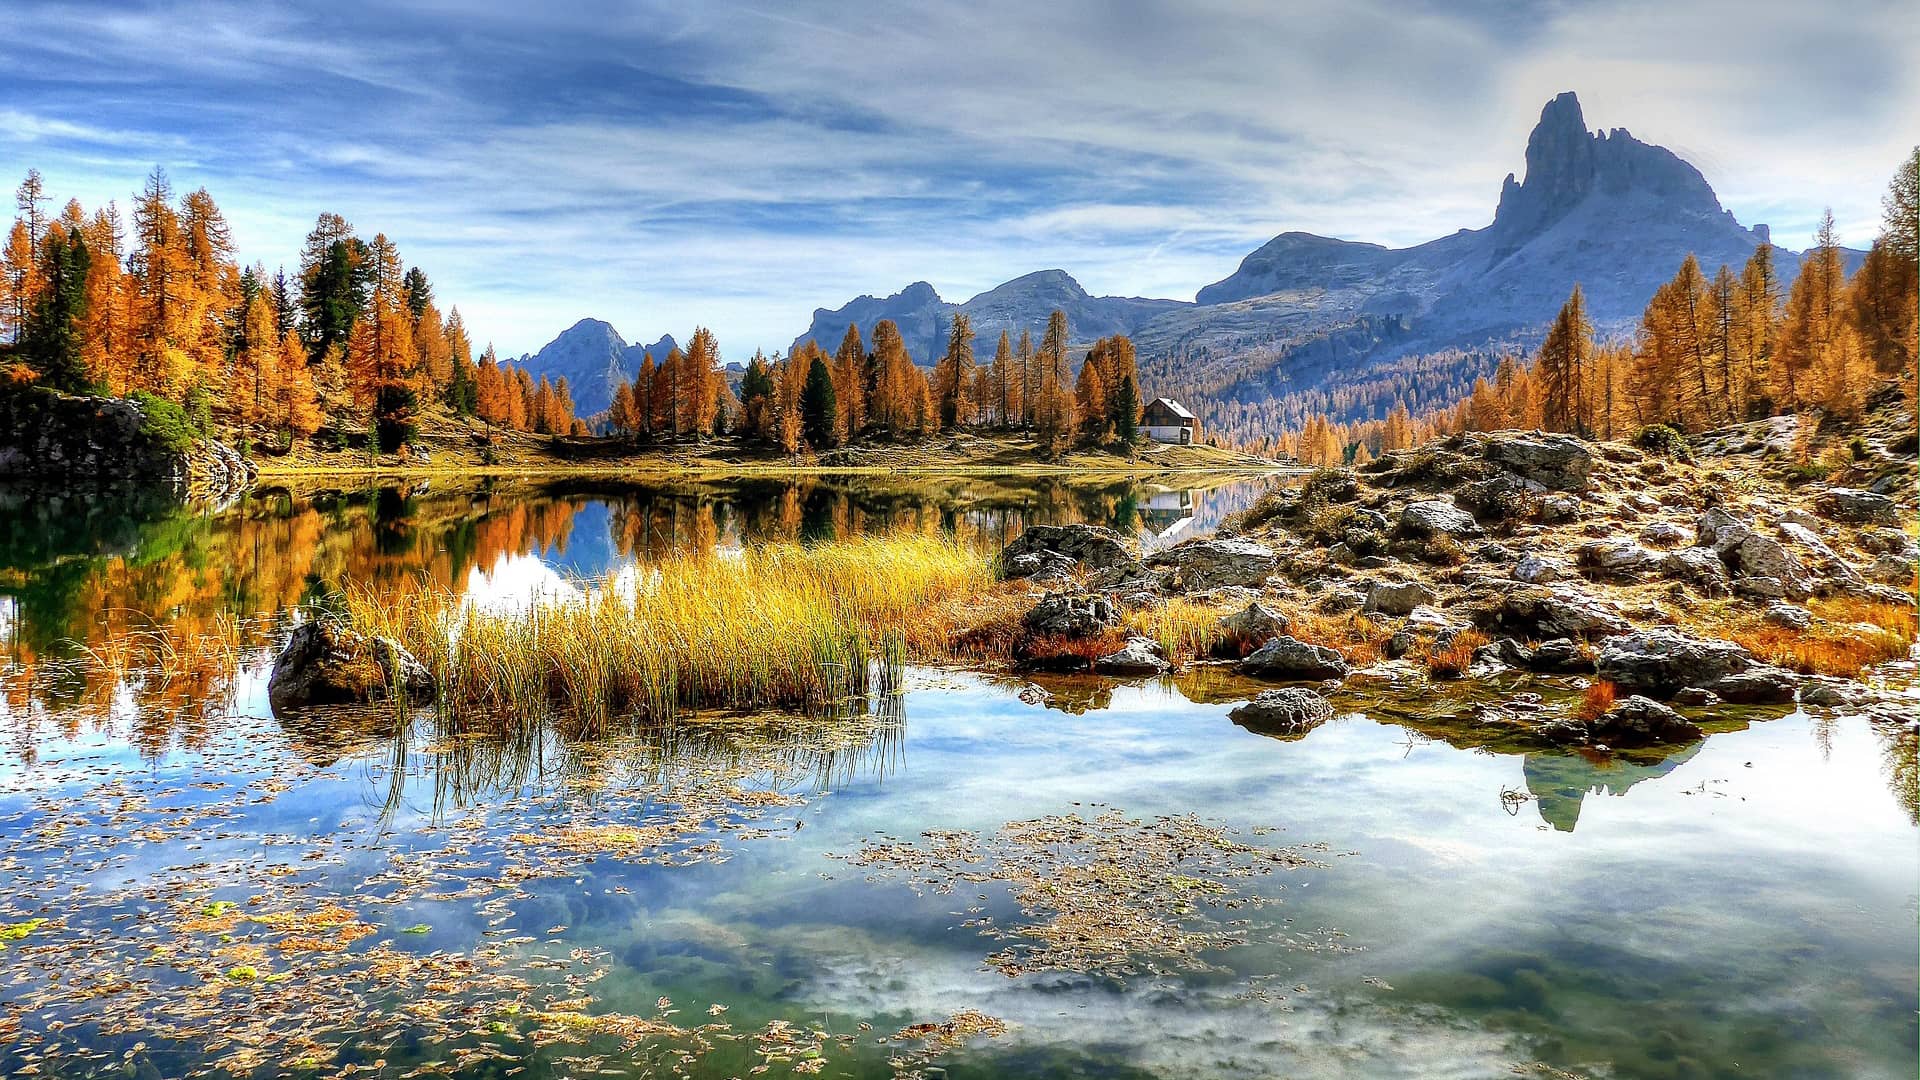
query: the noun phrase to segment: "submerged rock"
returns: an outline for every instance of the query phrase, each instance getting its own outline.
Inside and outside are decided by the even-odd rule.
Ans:
[[[1267,679],[1313,681],[1346,677],[1350,669],[1343,657],[1334,649],[1301,641],[1289,636],[1278,636],[1238,663],[1236,670],[1245,675]]]
[[[428,670],[402,646],[388,638],[363,636],[332,617],[322,617],[296,627],[276,659],[268,684],[269,704],[275,713],[320,705],[360,704],[389,697],[397,687],[410,699],[426,699],[434,693],[434,682]]]
[[[1333,716],[1333,708],[1324,697],[1310,689],[1295,687],[1264,691],[1252,700],[1231,710],[1228,716],[1234,723],[1257,733],[1284,737],[1304,735]]]

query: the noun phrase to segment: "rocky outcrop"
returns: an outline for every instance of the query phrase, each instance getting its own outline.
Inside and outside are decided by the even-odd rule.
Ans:
[[[1826,489],[1814,498],[1814,507],[1820,514],[1832,520],[1851,524],[1886,523],[1898,520],[1898,505],[1886,495],[1850,488],[1839,487]]]
[[[1557,491],[1585,491],[1592,464],[1592,456],[1582,441],[1570,435],[1536,433],[1502,433],[1488,437],[1483,449],[1484,456],[1520,478]]]
[[[1350,669],[1344,658],[1334,649],[1301,641],[1289,636],[1278,636],[1239,662],[1235,670],[1252,677],[1280,681],[1316,681],[1346,677]]]
[[[1119,615],[1113,603],[1105,596],[1050,593],[1037,602],[1022,619],[1025,629],[1032,635],[1076,639],[1096,636],[1119,624]]]
[[[1446,536],[1456,538],[1480,536],[1482,530],[1471,514],[1450,502],[1435,500],[1422,500],[1410,504],[1401,510],[1396,529],[1399,535],[1415,539],[1425,539],[1437,536]]]
[[[1286,738],[1304,735],[1332,717],[1333,709],[1324,697],[1310,689],[1294,687],[1264,691],[1252,700],[1231,710],[1228,716],[1234,723],[1256,733]]]
[[[1002,551],[1002,568],[1007,577],[1044,576],[1047,572],[1072,563],[1090,570],[1101,570],[1132,561],[1135,548],[1133,543],[1112,529],[1084,524],[1066,525],[1032,525]]]
[[[332,617],[322,617],[296,627],[274,662],[268,685],[269,704],[276,714],[321,705],[352,705],[390,698],[397,690],[413,702],[430,699],[435,686],[430,672],[403,647],[389,638],[364,636]]]
[[[177,408],[163,402],[58,393],[40,388],[0,391],[0,479],[97,490],[138,485],[163,488],[182,498],[190,495],[223,498],[242,493],[253,484],[255,468],[227,445],[195,436]]]
[[[1631,628],[1629,621],[1610,604],[1567,584],[1549,586],[1521,586],[1506,589],[1475,604],[1473,612],[1475,621],[1485,629],[1534,639],[1585,638],[1627,633]]]
[[[1187,591],[1196,592],[1229,586],[1257,586],[1277,568],[1278,558],[1270,548],[1249,539],[1216,538],[1184,543],[1154,554],[1147,561],[1150,566],[1172,570],[1174,587]]]
[[[1690,636],[1673,630],[1657,629],[1610,638],[1601,646],[1595,661],[1597,675],[1624,690],[1664,700],[1689,687],[1712,689],[1724,677],[1747,671],[1754,659],[1744,648],[1732,642]]]

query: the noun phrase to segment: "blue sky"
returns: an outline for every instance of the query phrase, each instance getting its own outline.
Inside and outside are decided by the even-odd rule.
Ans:
[[[1186,2],[752,3],[217,2],[103,3],[6,0],[0,37],[0,182],[39,168],[58,197],[124,203],[153,164],[164,164],[181,190],[206,185],[230,216],[244,259],[289,263],[320,210],[344,213],[365,235],[384,230],[463,312],[476,337],[512,355],[535,348],[581,316],[605,317],[632,339],[713,326],[728,357],[785,347],[817,308],[925,279],[956,300],[1033,269],[1064,267],[1093,292],[1188,298],[1268,237],[1292,228],[1400,246],[1486,223],[1542,104],[1561,89],[1579,92],[1590,127],[1622,127],[1687,156],[1744,223],[1770,222],[1777,242],[1801,248],[1823,206],[1831,206],[1847,243],[1870,241],[1887,179],[1920,134],[1920,16],[1910,1],[1846,4],[1841,15],[1805,3],[1654,3]]]

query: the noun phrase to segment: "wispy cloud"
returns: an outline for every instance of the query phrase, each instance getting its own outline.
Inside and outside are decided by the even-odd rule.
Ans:
[[[506,0],[259,4],[173,0],[137,4],[27,1],[10,5],[0,62],[0,170],[43,169],[53,189],[91,203],[126,197],[155,162],[220,198],[248,258],[287,260],[322,208],[392,235],[477,329],[513,353],[533,348],[582,314],[608,317],[632,336],[712,324],[730,355],[787,342],[814,309],[925,278],[956,299],[1038,267],[1063,266],[1094,291],[1188,297],[1273,233],[1295,228],[1401,245],[1484,223],[1542,102],[1563,88],[1579,90],[1591,121],[1672,146],[1697,164],[1743,221],[1768,221],[1790,243],[1830,204],[1849,238],[1870,236],[1887,175],[1914,138],[1920,84],[1906,58],[1920,51],[1920,23],[1903,3],[1859,4],[1841,15],[1786,3],[1612,0],[1532,6],[1354,0],[1340,5],[996,0],[946,5],[709,0],[706,4],[588,2],[533,14]]]

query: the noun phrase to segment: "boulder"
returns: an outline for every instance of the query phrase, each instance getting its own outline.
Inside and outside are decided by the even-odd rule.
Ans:
[[[1790,629],[1803,630],[1811,626],[1813,621],[1813,615],[1807,608],[1784,602],[1770,604],[1763,613],[1763,617],[1767,622]]]
[[[1234,723],[1257,733],[1286,737],[1304,735],[1333,716],[1332,707],[1324,697],[1310,689],[1294,687],[1264,691],[1252,700],[1231,710],[1228,716]]]
[[[1561,561],[1534,553],[1530,553],[1521,557],[1515,564],[1511,572],[1512,579],[1530,584],[1543,584],[1563,579],[1571,575],[1570,569]]]
[[[1265,642],[1288,632],[1291,624],[1285,615],[1256,601],[1248,604],[1246,608],[1223,617],[1219,620],[1219,630],[1227,641],[1236,646]]]
[[[1594,662],[1592,653],[1582,649],[1571,639],[1563,637],[1545,641],[1532,650],[1530,667],[1536,672],[1564,674],[1582,674],[1594,672]]]
[[[1098,658],[1093,662],[1093,670],[1099,674],[1123,676],[1159,674],[1167,670],[1169,666],[1158,643],[1143,637],[1131,637],[1122,649]]]
[[[1655,522],[1641,530],[1640,537],[1642,542],[1656,547],[1672,548],[1690,541],[1690,535],[1684,528],[1671,522]]]
[[[1563,491],[1578,491],[1586,489],[1593,456],[1580,440],[1570,435],[1537,433],[1503,433],[1488,438],[1484,450],[1485,457],[1524,479],[1529,480],[1551,489]]]
[[[1722,678],[1745,671],[1753,664],[1752,655],[1733,642],[1694,637],[1671,629],[1654,629],[1611,638],[1602,645],[1595,659],[1596,675],[1629,692],[1664,699],[1689,686],[1713,689]]]
[[[1098,635],[1119,624],[1119,615],[1113,603],[1105,596],[1048,593],[1023,618],[1024,627],[1033,635],[1072,638],[1084,638]]]
[[[1069,577],[1080,565],[1075,559],[1060,552],[1042,550],[1022,552],[1011,556],[1003,555],[1002,567],[1004,576],[1009,579],[1022,578],[1037,582],[1059,582]]]
[[[1438,596],[1430,586],[1418,581],[1398,582],[1374,581],[1369,586],[1363,610],[1391,615],[1407,615],[1417,607],[1434,603]]]
[[[1490,673],[1501,668],[1530,668],[1534,661],[1534,651],[1509,636],[1475,648],[1471,658],[1471,668],[1478,672]]]
[[[1754,665],[1742,671],[1726,675],[1709,683],[1705,687],[1724,701],[1737,704],[1783,704],[1793,702],[1800,685],[1800,677],[1789,671],[1766,665]]]
[[[1662,553],[1654,551],[1628,539],[1590,540],[1578,549],[1577,557],[1580,566],[1600,578],[1633,580],[1649,573],[1661,566],[1664,558]]]
[[[1667,706],[1643,696],[1631,695],[1591,722],[1574,718],[1562,718],[1543,725],[1540,732],[1554,742],[1599,744],[1615,748],[1642,747],[1692,741],[1704,737],[1701,729]]]
[[[1031,525],[1002,551],[1002,563],[1009,577],[1026,576],[1016,572],[1016,566],[1058,566],[1058,557],[1063,556],[1089,569],[1103,569],[1133,558],[1134,547],[1131,542],[1112,529],[1084,524],[1066,525]],[[1037,562],[1021,560],[1026,555],[1042,556]]]
[[[1735,579],[1736,590],[1748,595],[1801,600],[1813,595],[1813,579],[1799,560],[1779,542],[1740,526],[1727,526],[1717,530],[1712,547],[1725,563]],[[1775,584],[1758,582],[1742,587],[1740,579],[1771,579]]]
[[[1482,530],[1471,514],[1452,503],[1438,500],[1424,500],[1411,503],[1402,510],[1398,520],[1397,531],[1403,536],[1420,539],[1436,536],[1463,537],[1478,537]]]
[[[393,639],[363,635],[333,617],[321,617],[296,627],[275,660],[268,684],[269,705],[276,714],[318,705],[360,704],[389,697],[397,686],[409,700],[424,700],[434,693],[434,680],[424,665]]]
[[[1725,563],[1708,548],[1688,547],[1665,553],[1662,558],[1661,569],[1665,576],[1693,585],[1702,595],[1710,597],[1724,597],[1732,594],[1732,582]]]
[[[1731,526],[1736,526],[1751,529],[1751,522],[1724,508],[1715,507],[1702,514],[1696,521],[1696,546],[1709,546],[1713,544],[1720,529]]]
[[[1240,673],[1259,678],[1286,681],[1315,681],[1345,677],[1350,669],[1343,657],[1334,649],[1301,641],[1289,636],[1282,635],[1274,638],[1241,661],[1236,668]]]
[[[1531,639],[1582,638],[1628,633],[1632,624],[1611,605],[1567,584],[1551,586],[1525,586],[1511,589],[1476,608],[1475,619],[1486,629]]]
[[[1819,493],[1814,500],[1815,509],[1822,515],[1833,520],[1853,524],[1893,522],[1898,516],[1897,506],[1889,497],[1874,492],[1836,486]]]
[[[1259,543],[1248,539],[1215,538],[1184,543],[1157,553],[1149,558],[1149,565],[1172,569],[1175,587],[1187,591],[1198,591],[1227,586],[1255,586],[1261,584],[1276,568],[1278,561],[1274,551]]]

